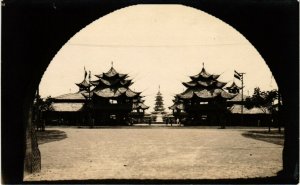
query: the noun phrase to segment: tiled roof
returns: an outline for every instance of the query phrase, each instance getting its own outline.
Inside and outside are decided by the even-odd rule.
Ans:
[[[133,105],[133,109],[138,109],[139,108],[143,109],[147,109],[150,107],[145,105],[146,104],[140,103],[134,103]]]
[[[229,86],[225,88],[228,89],[235,89],[233,88],[241,89],[242,87],[237,86],[235,82],[234,82]]]
[[[189,99],[196,95],[197,97],[202,98],[208,99],[210,98],[214,98],[218,96],[221,96],[222,98],[229,99],[233,98],[235,95],[228,93],[221,89],[213,89],[209,90],[205,89],[198,89],[194,90],[188,89],[185,91],[177,96],[183,99]]]
[[[216,75],[208,73],[205,69],[204,67],[203,67],[200,73],[196,75],[190,77],[193,79],[204,78],[205,79],[210,78],[215,79],[219,78],[220,75]]]
[[[108,98],[112,98],[119,97],[119,96],[124,94],[125,95],[128,97],[134,97],[140,94],[140,93],[132,91],[132,90],[122,87],[121,88],[115,89],[107,88],[99,90],[94,91],[93,94],[94,94],[101,97]]]
[[[52,103],[51,106],[51,110],[59,112],[73,112],[80,111],[82,108],[84,104],[85,103],[74,103],[66,102],[64,103]]]
[[[85,100],[85,99],[83,95],[80,93],[84,93],[86,91],[81,91],[83,92],[74,93],[70,93],[61,95],[53,98],[55,100]]]
[[[82,87],[80,86],[85,87],[89,87],[89,83],[84,79],[81,83],[76,83],[77,86]]]
[[[247,109],[245,106],[241,105],[234,104],[236,105],[234,105],[228,109],[232,112],[230,113],[237,114],[241,114],[241,112],[242,106],[243,106],[243,114],[269,114],[271,113],[267,110],[269,109],[265,109],[264,108],[265,112],[260,108],[254,107],[255,108]]]
[[[242,101],[242,94],[240,93],[238,94],[233,98],[227,101],[234,102],[238,102]],[[245,102],[246,98],[247,98],[250,96],[244,95],[243,94],[243,99]]]
[[[109,71],[105,73],[97,75],[94,75],[99,78],[103,78],[104,76],[107,77],[115,77],[113,76],[118,75],[118,77],[122,78],[127,76],[127,74],[121,74],[116,71],[112,66]]]
[[[174,103],[173,105],[169,107],[169,109],[174,110],[177,108],[177,109],[184,110],[185,107],[184,106],[182,103]]]

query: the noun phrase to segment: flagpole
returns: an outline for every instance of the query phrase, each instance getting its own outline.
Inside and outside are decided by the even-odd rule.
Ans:
[[[244,74],[246,73],[239,73],[241,74],[242,88],[242,101],[241,114],[242,124],[245,124],[242,122],[244,122],[243,118],[243,114],[244,102],[244,96],[243,98],[244,93],[243,88],[244,90]]]
[[[244,82],[243,77],[244,73],[240,73],[242,77],[241,80],[242,78],[241,82],[242,80],[242,105],[241,109],[242,121],[243,123],[243,110],[244,104],[243,91],[244,87],[243,86],[243,80]]]
[[[88,108],[89,112],[89,118],[88,118],[89,120],[90,128],[93,128],[94,124],[93,126],[92,114],[92,110],[91,99],[91,89],[90,91],[91,84],[90,86],[91,78],[91,71],[89,71],[89,75],[88,77],[89,81],[88,90],[89,96],[88,100],[89,99],[88,103],[89,109]]]
[[[245,73],[241,73],[234,70],[234,77],[239,79],[240,81],[241,79],[242,85],[242,91],[241,106],[241,121],[243,125],[243,115],[244,109],[243,111],[244,105],[244,96],[243,98],[244,91],[243,93],[244,86],[244,82],[243,78]]]

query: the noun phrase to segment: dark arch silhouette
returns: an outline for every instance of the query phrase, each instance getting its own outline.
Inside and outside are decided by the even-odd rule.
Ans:
[[[110,0],[43,0],[33,0],[29,2],[14,0],[3,0],[2,5],[2,128],[2,177],[4,183],[22,183],[26,141],[26,130],[29,117],[28,113],[36,90],[43,74],[51,60],[59,50],[74,34],[93,21],[113,11],[130,5],[151,3],[155,4],[166,3],[180,4],[196,8],[206,12],[222,20],[232,26],[246,37],[252,43],[262,56],[273,73],[281,92],[284,103],[281,118],[285,126],[285,141],[283,153],[283,169],[282,176],[285,182],[293,183],[297,181],[294,176],[296,167],[299,163],[299,145],[298,141],[299,131],[299,81],[298,77],[299,69],[299,60],[298,56],[299,46],[299,34],[298,2],[290,0],[269,1],[241,0],[237,1],[207,0],[188,1],[184,0],[130,0],[126,1]],[[208,183],[221,181],[201,181]],[[229,180],[224,182],[234,182]],[[176,181],[180,183],[186,181]],[[260,181],[267,183],[271,183],[266,181]]]

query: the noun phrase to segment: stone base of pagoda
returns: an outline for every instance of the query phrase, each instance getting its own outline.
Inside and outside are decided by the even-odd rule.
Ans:
[[[163,115],[162,114],[158,114],[156,115],[156,119],[155,123],[163,123]]]

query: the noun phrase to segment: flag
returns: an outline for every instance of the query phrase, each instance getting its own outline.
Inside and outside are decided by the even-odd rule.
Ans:
[[[234,70],[234,77],[240,80],[242,80],[242,76],[243,78],[242,74],[241,74]]]
[[[87,76],[87,72],[84,66],[84,78],[85,80]]]

